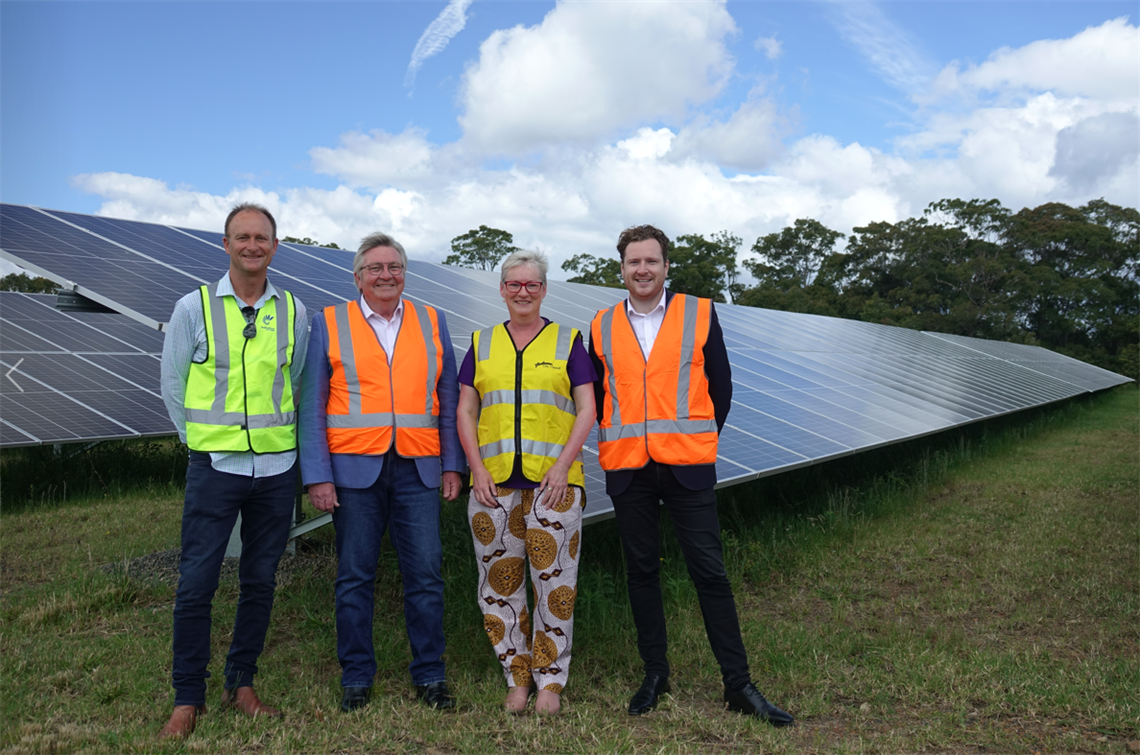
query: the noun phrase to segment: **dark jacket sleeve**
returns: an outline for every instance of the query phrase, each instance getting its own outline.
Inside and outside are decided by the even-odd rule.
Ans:
[[[731,407],[732,391],[731,369],[722,332],[714,305],[711,305],[711,318],[709,335],[704,348],[705,370],[709,383],[709,394],[713,404],[718,433],[722,430]]]
[[[590,358],[598,377],[593,386],[595,395],[595,403],[597,415],[597,422],[600,424],[603,418],[603,408],[606,388],[604,384],[605,374],[603,363],[597,351],[598,344],[594,343],[592,339],[592,330],[591,332],[591,341],[588,349]]]

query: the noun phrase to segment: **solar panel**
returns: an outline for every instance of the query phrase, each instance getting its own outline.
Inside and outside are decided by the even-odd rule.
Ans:
[[[1037,347],[908,330],[864,322],[722,304],[717,309],[733,369],[734,404],[720,441],[716,470],[722,487],[1128,382],[1124,377]],[[19,392],[8,380],[0,394],[0,446],[173,433],[158,395],[159,330],[178,298],[200,284],[218,279],[226,268],[221,233],[6,205],[0,206],[0,256],[126,315],[64,314],[52,309],[49,297],[7,294],[0,298],[4,326],[0,340],[0,364],[21,384]],[[499,274],[412,260],[408,263],[406,297],[445,311],[458,360],[466,353],[472,332],[508,319],[498,288]],[[356,295],[351,272],[353,252],[281,242],[271,267],[270,280],[300,297],[311,313]],[[541,314],[587,333],[595,312],[625,299],[625,290],[550,281]],[[588,522],[613,515],[597,460],[596,429],[584,444]]]
[[[173,429],[158,390],[161,333],[118,315],[64,313],[54,308],[54,295],[0,292],[3,326],[0,330],[0,367],[5,375],[0,380],[0,446],[17,446],[171,435]]]

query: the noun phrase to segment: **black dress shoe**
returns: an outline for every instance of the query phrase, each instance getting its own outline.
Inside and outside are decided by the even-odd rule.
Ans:
[[[455,700],[450,694],[447,687],[446,682],[441,681],[424,686],[416,685],[416,691],[417,697],[432,708],[439,710],[445,710],[454,708],[455,704]]]
[[[729,710],[755,716],[777,727],[789,726],[794,723],[794,718],[789,714],[775,706],[765,699],[751,681],[743,687],[736,691],[725,689],[724,698]]]
[[[671,688],[667,676],[646,675],[641,686],[633,696],[629,705],[629,715],[634,716],[641,715],[652,710],[657,706],[659,698],[662,694],[670,692]]]
[[[341,704],[341,710],[347,713],[355,710],[367,705],[370,700],[371,687],[344,687],[343,697]]]

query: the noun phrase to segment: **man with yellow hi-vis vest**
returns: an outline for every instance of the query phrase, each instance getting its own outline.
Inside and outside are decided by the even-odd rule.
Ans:
[[[404,246],[386,234],[374,233],[363,239],[353,262],[355,284],[361,295],[315,314],[301,402],[302,477],[314,507],[333,516],[338,562],[336,589],[337,652],[342,670],[342,711],[351,712],[369,703],[377,666],[373,642],[374,587],[382,536],[386,530],[397,555],[403,581],[405,622],[412,653],[409,669],[418,699],[438,711],[455,707],[445,681],[440,491],[448,501],[459,496],[465,465],[456,430],[457,383],[453,348],[443,311],[402,298],[409,269]]]
[[[661,230],[647,224],[623,230],[617,244],[628,299],[596,314],[591,327],[590,354],[600,377],[595,389],[599,425],[598,450],[626,559],[628,590],[645,676],[629,705],[629,715],[641,715],[655,708],[661,695],[670,691],[665,618],[660,583],[659,503],[664,501],[697,593],[708,637],[721,670],[726,707],[778,726],[790,725],[794,718],[765,699],[751,679],[732,590],[724,566],[715,492],[718,436],[728,416],[732,393],[731,370],[715,309],[709,300],[665,290],[670,242]]]
[[[262,703],[252,686],[273,606],[276,570],[287,543],[296,486],[296,400],[309,337],[305,306],[288,291],[276,289],[268,279],[268,268],[277,248],[276,221],[266,208],[248,203],[235,206],[226,219],[223,246],[229,258],[229,273],[178,300],[166,329],[161,366],[161,390],[169,415],[190,452],[181,536],[180,576],[173,615],[173,661],[174,711],[159,736],[181,738],[191,733],[206,704],[212,604],[227,544],[240,513],[241,519],[240,594],[220,704],[251,716],[281,717],[281,712]]]

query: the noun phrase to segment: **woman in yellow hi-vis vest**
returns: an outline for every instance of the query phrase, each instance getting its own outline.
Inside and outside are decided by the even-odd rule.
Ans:
[[[559,712],[571,656],[584,489],[581,448],[596,418],[593,383],[598,377],[577,329],[547,321],[539,312],[546,290],[547,259],[542,253],[517,251],[502,263],[500,292],[510,313],[509,322],[476,332],[459,373],[458,433],[471,470],[472,489],[467,510],[480,570],[479,600],[488,636],[501,663],[508,686],[506,709],[518,713],[525,711],[531,693],[537,689],[535,712],[550,715]],[[528,613],[524,568],[528,557],[535,594],[533,617]]]

